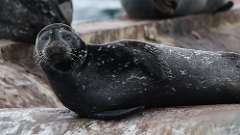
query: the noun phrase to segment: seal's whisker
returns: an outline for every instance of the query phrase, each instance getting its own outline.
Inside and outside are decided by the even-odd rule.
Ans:
[[[70,52],[67,52],[67,54],[71,55],[76,58],[79,59],[79,57],[77,55]]]
[[[67,53],[72,55],[76,57],[77,57],[77,55],[71,52],[67,52]]]
[[[43,63],[41,62],[46,63],[47,59],[43,54],[39,54],[41,55],[37,55],[39,56],[37,57],[35,63],[36,61],[36,64],[40,65],[40,63]]]

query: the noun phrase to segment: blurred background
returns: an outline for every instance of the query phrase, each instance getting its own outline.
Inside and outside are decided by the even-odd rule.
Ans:
[[[74,12],[74,21],[73,23],[81,22],[92,21],[106,20],[116,18],[123,16],[124,13],[121,6],[120,0],[73,0]]]

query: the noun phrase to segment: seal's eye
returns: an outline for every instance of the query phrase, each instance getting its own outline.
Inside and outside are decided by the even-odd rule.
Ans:
[[[70,42],[71,40],[72,42],[72,36],[69,34],[63,34],[63,39]]]
[[[43,35],[41,39],[45,41],[49,40],[50,37],[48,35],[44,35],[44,37]]]

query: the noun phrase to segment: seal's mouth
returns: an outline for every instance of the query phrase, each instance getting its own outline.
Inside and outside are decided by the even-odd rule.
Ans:
[[[72,68],[72,61],[68,60],[65,60],[58,63],[55,63],[53,66],[54,68],[63,72],[67,72],[71,70]]]
[[[76,64],[81,65],[85,59],[84,59],[86,56],[86,52],[85,52],[82,50],[70,48],[66,45],[62,45],[65,44],[57,41],[52,43],[51,43],[42,50],[42,57],[44,57],[46,62],[47,63],[56,70],[63,72],[67,72],[71,70]]]
[[[42,53],[42,57],[44,57],[45,62],[49,64],[52,67],[57,70],[64,72],[66,72],[72,69],[73,64],[72,64],[74,59],[73,58],[74,53],[73,55],[71,48],[69,48],[63,45],[63,43],[55,42],[51,42],[53,43],[49,43],[49,45],[44,48],[41,53]]]

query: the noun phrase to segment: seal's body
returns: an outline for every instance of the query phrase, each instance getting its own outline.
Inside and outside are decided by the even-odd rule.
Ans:
[[[121,0],[123,6],[128,15],[133,18],[146,19],[158,19],[177,16],[181,16],[193,14],[204,13],[215,13],[219,11],[223,11],[228,10],[233,6],[233,2],[229,0],[139,0]]]
[[[161,107],[195,105],[215,104],[226,103],[240,103],[240,55],[234,53],[201,51],[167,46],[134,41],[124,41],[109,43],[101,45],[87,45],[73,32],[66,26],[59,24],[55,24],[45,28],[39,35],[36,44],[36,53],[40,59],[40,64],[47,76],[54,91],[65,106],[84,117],[109,119],[118,118],[146,108],[155,107]]]
[[[219,11],[224,11],[229,9],[233,6],[233,2],[232,2],[228,0],[180,0],[177,5],[175,13],[177,15],[187,15],[191,14],[206,13],[215,13]]]
[[[146,19],[154,19],[163,18],[169,16],[169,14],[165,14],[157,9],[152,0],[121,0],[122,5],[125,10],[127,13],[131,18]]]

